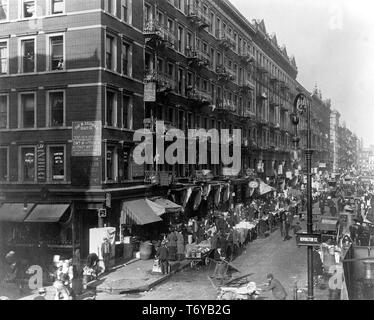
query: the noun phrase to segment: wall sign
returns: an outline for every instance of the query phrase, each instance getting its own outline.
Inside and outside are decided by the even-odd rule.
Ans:
[[[46,182],[46,147],[44,143],[42,142],[40,142],[37,146],[37,181],[40,182]]]
[[[101,156],[102,128],[102,121],[81,121],[79,122],[72,122],[72,142],[73,140],[72,149],[72,157],[84,157],[88,156],[95,157]]]

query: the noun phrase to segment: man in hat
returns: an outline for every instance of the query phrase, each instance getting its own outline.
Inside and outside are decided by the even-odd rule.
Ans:
[[[167,240],[163,240],[159,249],[158,248],[157,256],[159,260],[159,262],[161,266],[161,270],[163,275],[169,273],[169,261],[168,263],[169,252],[167,246]]]
[[[106,235],[103,239],[103,242],[101,247],[101,251],[104,264],[104,271],[108,271],[109,269],[109,263],[111,252],[111,245],[107,236]]]
[[[32,300],[46,300],[46,289],[44,288],[39,288],[38,292],[38,296],[37,296]]]
[[[286,290],[284,288],[280,282],[280,281],[274,278],[273,274],[268,274],[267,277],[268,285],[267,283],[267,288],[263,289],[262,291],[266,292],[267,291],[272,291],[272,293],[275,299],[278,300],[286,300],[287,294]]]

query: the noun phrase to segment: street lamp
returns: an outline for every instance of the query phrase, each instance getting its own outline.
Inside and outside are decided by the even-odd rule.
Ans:
[[[312,157],[313,150],[311,148],[311,142],[312,138],[311,131],[311,111],[310,104],[307,98],[304,94],[300,93],[295,97],[294,104],[294,109],[291,115],[291,121],[294,126],[294,135],[293,142],[297,151],[300,138],[298,137],[297,126],[299,123],[299,114],[301,115],[306,112],[307,118],[307,144],[305,152],[306,156],[306,163],[307,185],[307,234],[313,234],[312,197],[312,175],[311,171]],[[308,291],[308,300],[314,300],[313,287],[313,246],[309,246],[307,247]]]

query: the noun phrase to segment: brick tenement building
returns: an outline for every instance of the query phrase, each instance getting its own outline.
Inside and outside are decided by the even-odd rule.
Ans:
[[[82,255],[88,255],[88,228],[104,224],[118,227],[121,201],[127,198],[143,196],[148,187],[144,185],[144,168],[135,165],[131,158],[133,143],[133,130],[143,126],[144,110],[143,106],[144,48],[143,25],[143,3],[139,1],[66,0],[30,1],[0,1],[0,90],[1,108],[0,135],[2,214],[12,214],[10,220],[21,222],[34,206],[37,213],[44,209],[56,221],[70,204],[74,208],[65,212],[63,219],[73,212],[74,225],[75,231],[76,248],[80,247]],[[98,150],[84,150],[79,154],[79,144],[74,152],[81,156],[72,156],[72,136],[73,122],[87,122],[86,125],[92,125],[91,121],[101,121],[102,126],[97,127]],[[72,248],[72,233],[57,224],[50,224],[51,236],[49,246],[54,249]],[[19,246],[33,238],[22,240],[16,236],[20,228],[25,228],[24,224],[17,225],[14,230],[3,224],[2,243],[8,243],[9,239]],[[96,211],[101,208],[107,209],[107,218],[99,219]],[[65,239],[60,239],[62,233],[66,234]]]
[[[295,58],[289,57],[286,48],[278,44],[275,34],[269,36],[263,21],[248,22],[227,0],[177,0],[173,1],[151,0],[76,0],[20,1],[4,0],[0,6],[0,113],[0,162],[3,211],[12,212],[12,219],[20,221],[30,213],[47,211],[51,216],[61,214],[70,204],[72,209],[65,212],[68,221],[69,212],[73,212],[76,246],[80,245],[82,255],[88,253],[88,228],[104,224],[118,228],[123,200],[157,195],[148,180],[155,172],[172,176],[173,190],[187,190],[200,174],[197,170],[208,169],[217,177],[211,188],[216,192],[226,172],[222,165],[181,165],[137,166],[132,159],[134,129],[143,128],[143,122],[152,129],[155,120],[164,120],[168,127],[242,130],[242,177],[250,167],[262,177],[282,177],[291,166],[289,153],[293,147],[291,142],[293,130],[290,120],[294,98],[299,91]],[[236,202],[244,201],[248,184],[246,179],[231,179]],[[72,239],[68,235],[57,247],[71,249]],[[208,197],[200,206],[203,213],[212,202]],[[98,218],[97,209],[107,209],[107,218]],[[90,140],[82,141],[83,131],[89,132]],[[150,89],[155,82],[156,96],[153,100]],[[170,188],[164,180],[165,188],[156,188],[161,193]],[[59,226],[54,234],[66,233],[61,231]]]

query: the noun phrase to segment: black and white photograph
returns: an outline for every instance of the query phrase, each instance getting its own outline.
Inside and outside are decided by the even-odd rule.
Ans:
[[[374,3],[369,0],[0,0],[0,300],[44,300],[127,301],[129,310],[137,302],[135,319],[170,318],[214,315],[218,318],[232,315],[234,306],[262,301],[289,300],[374,300],[374,34]]]

